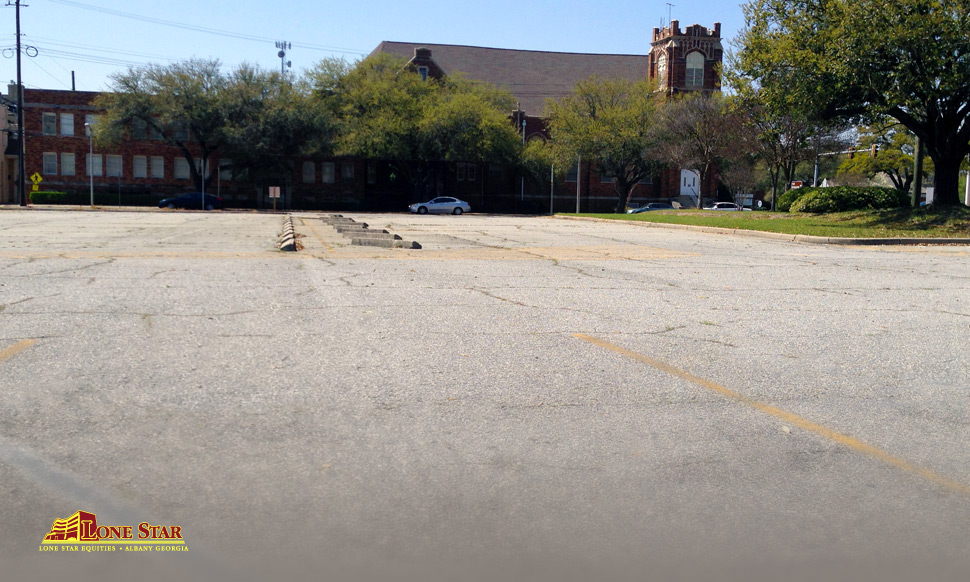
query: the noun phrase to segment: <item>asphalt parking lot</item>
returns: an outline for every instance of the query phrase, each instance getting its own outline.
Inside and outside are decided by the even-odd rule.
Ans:
[[[313,212],[292,215],[303,250],[284,254],[275,247],[284,215],[246,213],[2,211],[0,217],[0,500],[6,509],[0,532],[0,558],[10,579],[162,577],[184,579],[611,579],[744,579],[965,580],[970,573],[970,367],[965,354],[970,333],[970,247],[834,247],[549,217],[346,215],[422,244],[420,250],[352,246]],[[81,510],[96,513],[100,524],[178,524],[189,549],[186,553],[55,555],[37,550],[53,521]]]

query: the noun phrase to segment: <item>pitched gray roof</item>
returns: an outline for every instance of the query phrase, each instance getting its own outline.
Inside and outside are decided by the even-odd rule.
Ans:
[[[384,41],[370,54],[387,53],[411,59],[416,48],[426,48],[432,51],[432,60],[451,76],[461,72],[468,79],[486,82],[511,92],[521,104],[522,109],[530,115],[541,116],[544,112],[547,98],[557,99],[569,93],[578,82],[594,75],[606,79],[626,78],[632,80],[642,80],[648,76],[648,56],[546,52],[449,45]]]

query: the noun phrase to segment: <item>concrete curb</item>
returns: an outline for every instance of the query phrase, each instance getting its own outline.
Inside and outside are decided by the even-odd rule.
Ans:
[[[565,216],[556,215],[551,218],[570,220],[630,224],[637,226],[661,228],[726,235],[742,236],[808,244],[851,246],[924,245],[970,245],[970,238],[858,238],[826,237],[806,235],[799,235],[740,229],[639,221],[615,220],[591,217]]]

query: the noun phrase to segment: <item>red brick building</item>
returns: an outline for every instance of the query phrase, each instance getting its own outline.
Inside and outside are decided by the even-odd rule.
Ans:
[[[101,112],[93,103],[98,94],[94,92],[24,89],[25,161],[28,195],[33,187],[28,177],[38,174],[42,177],[39,190],[76,193],[87,202],[92,183],[98,205],[144,204],[169,195],[198,190],[198,186],[192,179],[188,161],[179,149],[164,142],[146,127],[132,127],[132,138],[114,146],[105,147],[92,142],[87,125],[96,123]],[[360,208],[369,184],[376,185],[379,174],[375,165],[364,161],[338,158],[325,160],[293,160],[293,176],[282,183],[285,208]],[[229,207],[273,207],[267,192],[236,180],[228,169],[214,172],[206,188],[207,193],[224,197]],[[5,188],[0,203],[16,203],[16,152],[9,148],[5,159]],[[207,167],[215,169],[230,165],[231,161],[216,154],[210,156]],[[188,135],[188,148],[196,155],[199,151]],[[193,160],[197,168],[201,167],[201,159],[197,157]],[[381,197],[376,197],[374,206],[380,206]]]
[[[24,89],[25,163],[27,176],[40,175],[43,179],[39,186],[42,191],[88,191],[93,178],[95,193],[118,193],[123,199],[134,194],[164,194],[194,189],[192,183],[183,172],[187,172],[187,162],[178,150],[145,133],[114,147],[105,148],[92,143],[88,126],[97,123],[100,111],[92,104],[98,93],[90,92]]]

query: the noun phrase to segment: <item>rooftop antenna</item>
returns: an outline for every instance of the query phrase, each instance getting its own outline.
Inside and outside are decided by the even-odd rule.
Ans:
[[[672,21],[672,8],[676,6],[675,5],[671,3],[667,2],[666,4],[668,8],[668,18],[667,23],[668,27],[671,23]]]
[[[277,41],[275,45],[279,49],[278,55],[281,59],[281,73],[284,77],[286,73],[286,68],[292,68],[292,62],[286,60],[286,50],[292,49],[292,44],[286,41]]]

